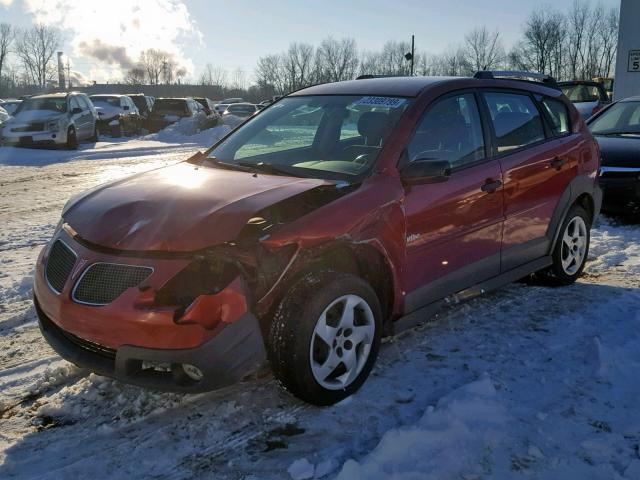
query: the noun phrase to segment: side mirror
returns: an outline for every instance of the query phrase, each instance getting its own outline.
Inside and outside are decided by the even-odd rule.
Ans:
[[[125,105],[123,108],[124,111],[127,111],[131,108],[127,105]]]
[[[82,113],[82,109],[78,107],[76,107],[72,109],[71,112],[73,115],[81,114]]]
[[[443,160],[438,160],[427,158],[419,158],[403,166],[401,173],[401,178],[404,183],[411,184],[417,184],[438,183],[447,181],[451,174],[451,165],[449,161]]]

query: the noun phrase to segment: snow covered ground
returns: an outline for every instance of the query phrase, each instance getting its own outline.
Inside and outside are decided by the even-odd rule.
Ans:
[[[585,277],[572,287],[554,288],[518,283],[445,312],[424,325],[386,341],[371,377],[356,395],[329,409],[308,406],[282,392],[268,372],[222,391],[196,395],[159,394],[83,372],[55,355],[40,336],[30,297],[34,260],[53,230],[64,202],[72,194],[111,179],[179,161],[211,142],[222,130],[187,136],[165,132],[139,140],[122,140],[86,145],[76,152],[0,148],[0,478],[165,478],[276,479],[288,478],[389,479],[640,479],[640,226],[602,219],[593,232],[591,258]]]

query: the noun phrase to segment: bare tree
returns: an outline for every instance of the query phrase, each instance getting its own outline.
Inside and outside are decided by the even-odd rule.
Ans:
[[[124,83],[131,85],[141,85],[145,83],[145,79],[146,73],[145,69],[141,66],[137,66],[128,70],[124,79]]]
[[[0,93],[2,90],[3,74],[5,70],[6,61],[11,50],[12,45],[15,38],[15,31],[13,27],[9,24],[5,23],[0,23]]]
[[[484,70],[491,70],[497,68],[502,61],[504,53],[499,31],[490,32],[484,25],[473,30],[465,36],[465,58],[467,62],[475,71]]]
[[[52,60],[55,53],[58,49],[60,42],[60,32],[56,28],[41,24],[37,24],[32,27],[22,32],[18,39],[16,47],[16,52],[30,81],[41,88],[45,88],[48,82],[54,78],[56,73],[55,64]]]
[[[556,76],[560,76],[563,63],[563,49],[562,45],[565,37],[565,19],[563,15],[548,9],[539,8],[531,13],[525,23],[524,36],[524,41],[523,45],[533,58],[533,65],[534,69],[541,73],[547,73]]]
[[[207,63],[204,70],[201,75],[199,81],[200,85],[212,86],[216,86],[225,87],[227,83],[227,72],[222,68],[218,66],[214,67],[211,63]]]
[[[237,69],[233,71],[230,84],[230,88],[237,90],[246,90],[247,81],[246,74],[241,68],[237,68]]]
[[[578,0],[574,0],[572,6],[567,15],[567,61],[568,69],[566,76],[572,79],[578,79],[580,75],[580,70],[584,55],[584,43],[589,15],[589,5]]]
[[[163,73],[164,63],[167,57],[167,53],[151,48],[153,49],[148,49],[142,52],[140,56],[140,63],[145,70],[149,84],[154,85],[160,84],[161,77]]]
[[[354,78],[359,64],[357,48],[355,40],[346,38],[339,41],[329,37],[322,41],[320,46],[317,51],[316,55],[317,73],[319,82],[333,82],[346,80]]]

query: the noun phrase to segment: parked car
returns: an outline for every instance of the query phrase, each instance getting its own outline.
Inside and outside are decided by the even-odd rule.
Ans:
[[[200,104],[203,108],[205,113],[207,116],[216,115],[215,106],[214,102],[208,98],[204,97],[198,97],[193,99]]]
[[[0,104],[0,134],[1,136],[2,129],[4,124],[10,117],[9,113],[1,106],[3,104]]]
[[[217,111],[213,102],[213,101],[207,98],[199,97],[201,98],[194,98],[196,104],[199,108],[205,118],[202,122],[201,128],[211,128],[217,125],[220,119],[220,115]]]
[[[158,98],[155,102],[149,122],[149,128],[151,132],[156,132],[184,118],[191,117],[200,117],[199,123],[206,122],[206,117],[196,101],[191,98]]]
[[[13,115],[17,109],[21,102],[21,100],[13,99],[7,99],[0,105],[9,115]]]
[[[215,110],[218,115],[223,115],[229,105],[230,104],[228,104],[219,103],[215,105]]]
[[[228,105],[224,112],[224,115],[233,115],[238,117],[245,118],[253,115],[260,110],[257,105],[249,103],[237,103],[235,104]]]
[[[603,86],[607,95],[608,100],[612,100],[613,96],[613,91],[615,79],[610,77],[596,77],[592,79],[595,82],[601,83]]]
[[[151,388],[195,392],[218,388],[243,378],[267,358],[277,380],[291,392],[311,404],[326,405],[340,401],[360,388],[373,367],[383,335],[411,325],[411,311],[433,312],[450,294],[464,300],[533,273],[563,286],[579,278],[588,255],[590,229],[602,201],[597,179],[600,151],[577,111],[546,76],[542,84],[500,78],[485,71],[478,78],[410,77],[371,78],[315,86],[297,91],[248,121],[205,152],[181,163],[115,181],[72,198],[63,209],[60,225],[36,262],[34,300],[43,335],[60,355],[95,372]],[[309,124],[309,112],[315,112],[316,124]]]
[[[141,127],[141,117],[137,107],[129,96],[116,94],[99,94],[90,96],[98,114],[98,129],[100,133],[108,133],[115,137],[138,134]]]
[[[148,122],[153,106],[153,101],[152,97],[142,94],[134,94],[129,96],[135,105],[138,110],[140,117],[140,127],[148,129]]]
[[[558,84],[566,96],[575,106],[580,113],[583,119],[587,119],[599,111],[610,102],[610,100],[604,87],[601,83],[592,81],[568,81],[564,82],[558,82]]]
[[[51,146],[62,145],[75,150],[81,140],[97,141],[97,132],[96,128],[97,114],[90,100],[85,94],[73,92],[32,96],[23,100],[15,111],[13,117],[6,121],[2,133],[3,144],[26,146],[37,145]]]
[[[640,95],[615,102],[588,121],[588,125],[599,144],[602,157],[602,165],[600,169],[600,183],[604,192],[603,205],[603,211],[619,214],[637,214],[640,210]]]

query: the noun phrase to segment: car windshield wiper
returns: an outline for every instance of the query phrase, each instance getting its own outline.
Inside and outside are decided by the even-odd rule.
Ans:
[[[250,169],[254,171],[257,171],[279,175],[296,176],[300,176],[296,169],[295,171],[293,168],[279,165],[275,165],[270,163],[260,162],[256,163],[250,162],[238,162],[237,165]]]
[[[253,170],[239,164],[233,163],[229,163],[221,161],[214,157],[206,157],[203,161],[208,161],[217,167],[232,170],[247,172],[252,172]]]

